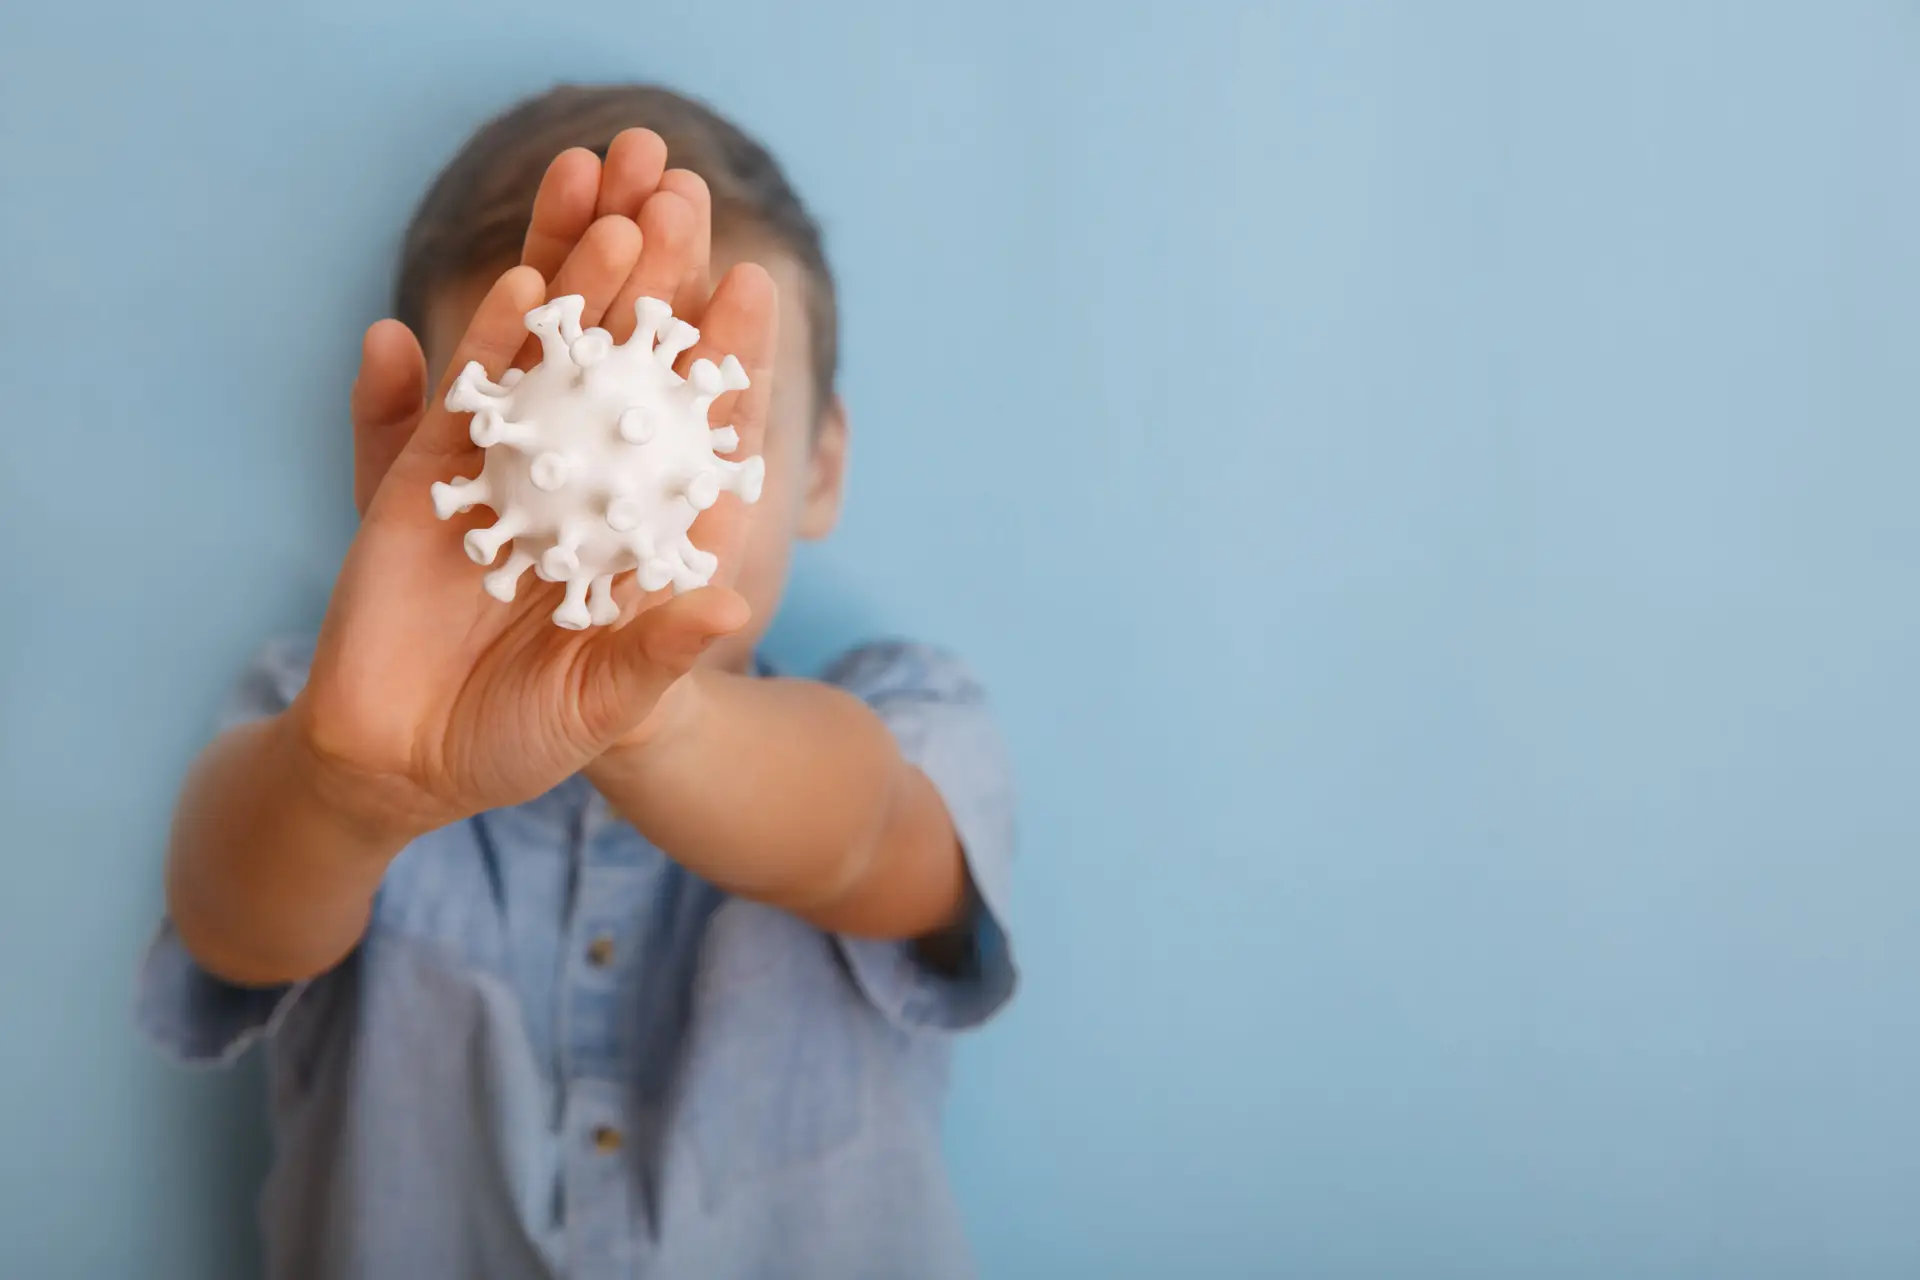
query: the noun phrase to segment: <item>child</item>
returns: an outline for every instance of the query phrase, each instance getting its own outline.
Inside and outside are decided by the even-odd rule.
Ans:
[[[140,1019],[159,1044],[187,1061],[225,1063],[263,1037],[269,1046],[277,1158],[260,1201],[271,1275],[386,1280],[492,1277],[927,1277],[969,1268],[937,1145],[951,1033],[978,1025],[1006,1003],[1015,981],[1001,921],[1012,835],[1007,767],[977,687],[952,660],[920,646],[870,645],[836,662],[822,682],[780,678],[758,663],[754,648],[781,598],[792,540],[828,534],[840,504],[849,425],[835,390],[836,300],[816,227],[771,156],[707,108],[656,88],[556,89],[487,124],[436,180],[406,235],[393,320],[369,329],[352,401],[360,524],[316,641],[270,647],[243,681],[230,724],[198,760],[179,802],[168,858],[168,916],[141,972]],[[522,316],[548,297],[577,293],[617,341],[631,334],[636,297],[662,297],[703,333],[693,358],[737,354],[753,383],[713,407],[768,464],[764,497],[750,509],[724,496],[693,532],[723,563],[712,587],[644,598],[626,574],[617,626],[568,632],[549,620],[561,590],[527,575],[511,605],[487,597],[461,547],[462,526],[433,517],[430,485],[479,470],[466,418],[442,407],[449,378],[472,359],[494,376],[533,359]]]

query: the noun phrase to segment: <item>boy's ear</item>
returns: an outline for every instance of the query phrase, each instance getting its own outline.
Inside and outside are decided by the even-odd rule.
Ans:
[[[815,426],[808,464],[807,482],[796,530],[798,537],[809,540],[821,539],[830,534],[838,522],[843,500],[849,438],[849,421],[844,401],[836,394],[823,409]]]

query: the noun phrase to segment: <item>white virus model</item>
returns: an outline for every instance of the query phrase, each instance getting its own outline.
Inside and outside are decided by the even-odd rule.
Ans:
[[[480,476],[432,485],[434,512],[443,520],[482,504],[497,513],[495,524],[466,533],[464,548],[474,562],[489,566],[511,540],[506,561],[482,579],[488,595],[510,602],[525,571],[567,587],[552,621],[568,630],[612,623],[620,614],[611,587],[617,574],[635,569],[642,589],[687,591],[709,583],[718,558],[694,546],[686,535],[697,514],[713,505],[723,489],[752,504],[763,489],[764,461],[759,455],[736,461],[719,456],[738,449],[738,434],[730,427],[710,428],[707,411],[718,395],[749,386],[738,359],[697,360],[684,379],[672,367],[700,336],[694,327],[672,316],[669,303],[644,296],[635,303],[636,329],[627,343],[616,345],[606,329],[581,329],[582,296],[560,297],[528,313],[524,322],[544,348],[540,363],[527,371],[511,370],[496,385],[476,361],[463,368],[446,399],[448,410],[472,413],[471,439],[487,452]]]

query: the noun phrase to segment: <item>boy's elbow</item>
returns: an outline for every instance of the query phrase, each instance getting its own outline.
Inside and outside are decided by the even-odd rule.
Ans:
[[[167,916],[183,948],[207,974],[233,985],[248,988],[273,988],[314,978],[338,965],[360,940],[367,918],[341,942],[331,940],[332,932],[274,926],[264,905],[245,902],[221,868],[201,866],[191,849],[176,847],[169,857],[165,896]]]
[[[832,932],[903,942],[933,936],[951,928],[965,912],[968,892],[964,852],[943,800],[929,779],[917,768],[903,761],[871,838],[848,855],[839,878],[812,910],[802,912],[811,922]]]

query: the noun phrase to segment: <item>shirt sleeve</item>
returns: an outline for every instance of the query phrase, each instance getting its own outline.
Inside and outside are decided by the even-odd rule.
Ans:
[[[958,968],[932,967],[915,944],[849,937],[837,939],[858,986],[889,1019],[906,1028],[960,1031],[981,1026],[1009,1002],[1018,984],[1007,919],[1014,837],[1014,795],[1005,748],[980,685],[956,658],[925,646],[887,642],[862,648],[833,663],[823,678],[861,698],[880,715],[894,735],[905,758],[928,777],[940,795],[957,832],[969,874],[971,906],[964,928],[965,944]]]
[[[136,981],[135,1018],[141,1032],[159,1051],[178,1062],[194,1065],[226,1065],[239,1058],[254,1041],[274,1033],[311,982],[265,988],[241,987],[207,973],[183,946],[171,920],[163,918],[141,961]],[[304,683],[312,648],[293,641],[269,645],[250,665],[219,716],[220,732],[285,710]]]

